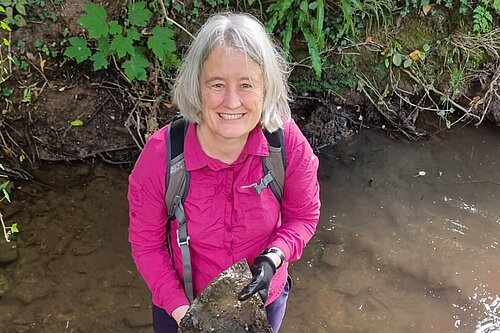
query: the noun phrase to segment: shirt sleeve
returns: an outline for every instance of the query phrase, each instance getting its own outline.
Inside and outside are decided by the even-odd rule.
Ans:
[[[273,238],[269,247],[277,247],[282,250],[287,261],[293,261],[298,260],[301,256],[304,248],[315,232],[319,220],[320,210],[319,183],[317,177],[317,172],[319,165],[319,161],[308,142],[292,118],[285,126],[285,141],[286,157],[287,161],[286,168],[285,180],[281,211],[281,225],[277,230]]]
[[[153,304],[165,309],[170,315],[177,307],[189,304],[180,281],[173,266],[166,244],[166,222],[167,218],[165,204],[165,178],[166,158],[165,127],[150,138],[140,155],[129,178],[128,196],[130,225],[129,226],[129,241],[131,245],[132,255],[138,270],[145,281],[152,294]]]

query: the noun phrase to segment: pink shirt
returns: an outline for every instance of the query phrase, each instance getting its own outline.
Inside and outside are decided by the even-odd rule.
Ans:
[[[272,280],[267,305],[275,300],[285,285],[288,272],[288,262],[299,259],[306,244],[314,234],[319,217],[320,203],[317,176],[318,160],[307,141],[293,120],[285,125],[286,172],[283,197],[281,206],[268,186],[258,195],[254,188],[247,186],[258,182],[263,177],[262,156],[268,156],[268,143],[261,129],[257,127],[250,133],[246,145],[237,160],[230,165],[205,155],[196,136],[195,124],[190,124],[186,135],[184,151],[186,168],[190,173],[190,187],[184,206],[187,217],[187,229],[189,234],[194,292],[197,296],[218,274],[242,258],[246,258],[250,265],[261,251],[269,247],[279,247],[283,252],[287,261],[276,273]],[[182,256],[176,240],[177,221],[172,221],[170,238],[173,242],[173,261],[169,255],[166,245],[165,175],[166,163],[166,126],[154,134],[147,142],[129,178],[129,189],[128,193],[130,222],[129,235],[133,257],[138,269],[152,293],[153,303],[170,313],[178,307],[189,304],[182,286],[183,277]]]

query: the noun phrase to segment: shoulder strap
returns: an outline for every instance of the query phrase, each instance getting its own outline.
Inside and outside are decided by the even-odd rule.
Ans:
[[[264,174],[272,177],[274,181],[269,182],[270,187],[277,200],[281,203],[283,195],[283,191],[285,179],[286,163],[286,153],[284,141],[284,130],[280,128],[276,131],[271,133],[266,130],[264,133],[269,145],[269,156],[264,158],[263,159],[263,164]]]
[[[174,207],[175,197],[178,195],[183,202],[187,194],[189,180],[189,176],[185,168],[183,151],[184,153],[184,139],[188,123],[182,118],[176,117],[171,123],[167,130],[167,149],[166,186],[166,192],[165,201],[168,211],[169,218],[173,218],[175,215]]]
[[[184,144],[185,134],[189,123],[181,117],[175,117],[167,130],[167,157],[165,202],[167,209],[168,220],[167,223],[167,238],[170,234],[170,221],[176,218],[179,224],[177,232],[177,241],[181,250],[183,260],[184,288],[188,299],[192,302],[194,298],[191,263],[189,247],[189,237],[187,231],[186,217],[184,212],[183,203],[187,195],[189,184],[189,174],[185,167],[184,158]],[[170,239],[166,238],[170,248],[170,252],[172,255]]]

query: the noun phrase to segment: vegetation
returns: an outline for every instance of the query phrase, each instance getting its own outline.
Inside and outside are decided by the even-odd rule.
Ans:
[[[53,46],[36,39],[33,46],[40,55],[50,59],[62,56],[79,64],[90,62],[94,71],[113,68],[137,88],[135,94],[148,97],[158,102],[167,100],[172,79],[188,41],[209,14],[217,11],[234,10],[252,13],[260,19],[280,43],[291,63],[296,67],[302,67],[310,71],[300,79],[293,82],[294,87],[317,93],[326,92],[340,96],[350,89],[359,89],[390,123],[402,131],[415,132],[412,124],[399,120],[398,110],[388,109],[387,99],[397,98],[419,111],[432,111],[442,118],[446,126],[450,127],[457,118],[461,121],[475,119],[480,123],[488,111],[485,107],[491,104],[492,94],[482,97],[473,112],[462,101],[478,97],[463,95],[462,89],[474,77],[473,73],[498,55],[500,31],[494,27],[500,8],[500,0],[406,0],[402,1],[284,0],[269,2],[250,0],[219,0],[183,2],[164,0],[130,0],[123,15],[111,18],[105,6],[89,2],[84,7],[85,11],[78,20],[85,33],[72,35],[66,30],[60,43]],[[17,28],[28,26],[36,20],[47,19],[54,21],[58,18],[45,9],[45,0],[0,0],[1,28],[10,33],[10,26]],[[5,54],[5,49],[11,47],[4,37],[0,50],[1,81],[6,79],[14,62],[19,70],[26,70],[30,64],[29,54],[23,55],[24,41],[18,40],[16,46],[20,51],[13,56]],[[36,82],[19,84],[21,103],[31,103],[33,97],[43,90]],[[155,88],[152,94],[144,83],[153,76],[167,89]],[[11,88],[1,87],[2,96],[8,97]],[[424,96],[419,102],[411,101],[416,93]],[[65,1],[51,1],[53,6],[60,6]],[[40,60],[39,69],[43,72],[44,60]],[[71,125],[82,126],[81,119]],[[133,126],[145,128],[136,122]]]
[[[499,103],[500,70],[496,64],[500,53],[500,31],[498,27],[500,0],[405,0],[399,1],[377,0],[280,0],[267,2],[252,0],[195,0],[187,2],[164,0],[129,0],[125,8],[111,13],[110,8],[85,0],[84,11],[77,21],[81,31],[64,29],[57,42],[38,39],[27,42],[22,38],[11,39],[13,32],[22,29],[36,29],[36,25],[43,21],[58,22],[57,10],[65,0],[54,0],[46,3],[52,7],[47,10],[45,0],[0,0],[0,96],[4,101],[3,115],[11,111],[15,103],[36,112],[36,100],[48,83],[45,71],[46,63],[74,64],[83,70],[117,72],[122,78],[123,89],[135,102],[125,124],[138,146],[143,146],[146,136],[158,126],[157,116],[160,105],[171,108],[170,95],[172,81],[182,56],[194,33],[211,13],[225,10],[248,12],[259,18],[282,48],[289,61],[300,74],[291,79],[292,89],[318,97],[333,96],[341,100],[350,91],[358,92],[381,117],[383,126],[413,139],[422,135],[415,126],[416,117],[423,112],[434,113],[442,122],[443,128],[451,128],[454,124],[469,121],[480,124],[495,103]],[[0,147],[20,163],[30,158],[20,146],[8,147],[1,131],[3,125],[0,120]],[[9,189],[12,185],[7,177],[0,185],[2,201],[10,202]],[[75,116],[66,129],[84,129],[88,120]],[[16,225],[6,226],[0,214],[5,240],[18,230]],[[26,80],[11,80],[13,71],[32,72]],[[469,92],[466,88],[471,82],[480,83],[482,91]],[[355,116],[362,121],[364,115]],[[69,22],[58,21],[63,26]]]

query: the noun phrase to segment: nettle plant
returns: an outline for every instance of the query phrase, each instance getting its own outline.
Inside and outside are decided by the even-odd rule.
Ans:
[[[109,68],[110,59],[117,59],[127,78],[132,81],[137,80],[145,81],[147,77],[147,70],[151,63],[148,57],[150,51],[166,70],[178,64],[178,59],[175,53],[176,45],[172,38],[175,32],[168,26],[155,26],[150,29],[150,22],[153,14],[146,6],[145,0],[128,4],[128,15],[123,24],[114,20],[108,22],[106,9],[102,6],[91,3],[85,5],[85,13],[79,18],[79,22],[86,30],[88,36],[68,38],[70,44],[63,54],[79,63],[88,60],[92,61],[94,70]]]

